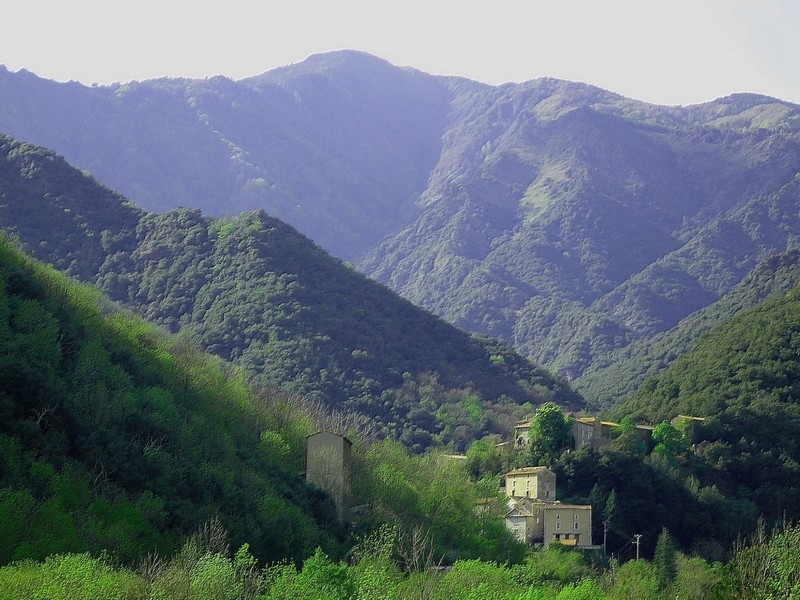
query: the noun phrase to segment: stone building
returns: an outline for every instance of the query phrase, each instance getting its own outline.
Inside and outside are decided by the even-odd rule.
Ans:
[[[327,492],[334,501],[340,520],[348,518],[351,500],[351,449],[352,443],[346,437],[327,431],[320,431],[307,437],[306,481]]]
[[[608,421],[603,421],[595,416],[593,417],[573,417],[572,422],[572,432],[575,450],[587,445],[591,446],[596,451],[609,444],[614,440],[619,423]],[[514,444],[516,448],[524,448],[528,446],[530,441],[530,431],[535,418],[529,418],[517,422],[514,429]],[[651,440],[653,427],[649,425],[636,425],[636,429],[645,445],[649,445]],[[686,419],[695,419],[698,423],[703,420],[690,417],[682,417]]]
[[[504,475],[506,495],[512,498],[524,498],[548,501],[555,500],[555,474],[546,467],[537,466],[520,468],[508,472]]]
[[[505,476],[505,492],[508,499],[508,510],[505,516],[506,526],[518,539],[528,545],[543,544],[556,541],[562,544],[580,547],[592,546],[591,529],[591,505],[566,504],[556,500],[556,475],[546,467],[526,467],[508,472]]]

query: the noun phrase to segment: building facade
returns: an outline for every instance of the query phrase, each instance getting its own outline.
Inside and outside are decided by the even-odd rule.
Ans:
[[[352,443],[346,437],[327,431],[320,431],[307,437],[306,477],[306,481],[327,492],[333,498],[340,520],[348,518],[351,500],[351,451]]]
[[[556,500],[555,485],[556,479],[555,474],[546,467],[526,467],[510,471],[505,474],[505,485],[506,495],[511,498],[524,498],[551,501]]]
[[[505,474],[505,479],[508,510],[505,516],[506,526],[516,538],[527,545],[546,544],[553,541],[578,547],[587,547],[592,545],[591,529],[591,505],[566,504],[556,500],[556,475],[546,467],[527,467],[513,470]]]

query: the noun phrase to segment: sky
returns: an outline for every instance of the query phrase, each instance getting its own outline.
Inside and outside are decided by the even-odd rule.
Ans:
[[[335,0],[227,0],[223,3],[174,0],[40,0],[10,2],[2,9],[3,33],[0,37],[0,62],[13,72],[23,68],[49,79],[105,84],[165,76],[199,78],[220,75],[238,79],[302,60],[311,54],[347,48],[366,51],[399,66],[410,66],[432,74],[461,76],[491,84],[550,77],[590,83],[626,96],[659,104],[690,104],[708,101],[735,92],[757,92],[800,104],[800,0],[483,0]]]

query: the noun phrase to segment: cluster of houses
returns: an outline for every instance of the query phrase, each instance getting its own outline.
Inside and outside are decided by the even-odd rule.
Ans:
[[[509,510],[505,515],[506,526],[518,540],[530,546],[541,544],[545,545],[553,541],[582,548],[592,545],[591,529],[592,525],[591,505],[582,505],[562,503],[556,499],[556,475],[546,467],[524,467],[507,472],[504,477]]]
[[[553,541],[583,549],[592,546],[592,505],[563,503],[556,498],[556,475],[547,467],[535,466],[514,469],[504,474],[503,478],[507,500],[505,524],[516,538],[530,546],[545,545]],[[350,487],[351,443],[346,437],[326,431],[322,431],[307,437],[306,479],[311,483],[327,491],[334,500],[340,519],[346,518],[350,511],[351,491]],[[588,445],[596,451],[612,442],[619,424],[594,417],[573,418],[573,432],[575,450]],[[517,422],[514,431],[514,445],[518,448],[528,447],[533,418]],[[650,444],[653,427],[648,425],[637,425],[636,430],[646,443]],[[703,418],[679,416],[689,425],[692,439]]]
[[[510,471],[504,476],[508,510],[505,516],[506,526],[519,540],[529,545],[547,544],[553,541],[582,548],[592,547],[591,526],[591,505],[564,504],[556,499],[556,475],[546,467],[525,467]],[[595,451],[613,442],[619,423],[602,420],[596,417],[575,417],[572,421],[572,432],[575,450],[588,445]],[[526,448],[530,441],[530,431],[535,419],[529,418],[518,422],[514,429],[514,447]],[[692,442],[705,419],[680,415],[673,422],[687,424]],[[636,430],[646,445],[650,445],[654,427],[650,425],[636,425]]]
[[[556,497],[556,475],[547,467],[526,467],[513,470],[504,475],[505,489],[508,500],[508,510],[505,516],[506,525],[517,538],[529,545],[544,544],[554,540],[566,545],[586,547],[591,545],[591,506],[561,503]],[[321,431],[307,437],[306,480],[327,491],[334,501],[340,518],[346,518],[350,509],[350,499],[351,443],[346,437],[326,431]],[[527,444],[527,439],[520,443]]]

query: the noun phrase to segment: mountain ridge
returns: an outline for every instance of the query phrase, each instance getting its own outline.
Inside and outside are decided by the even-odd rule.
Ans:
[[[364,53],[341,50],[243,80],[153,80],[103,88],[68,87],[0,72],[0,129],[53,148],[152,211],[191,205],[209,214],[235,214],[261,208],[287,222],[319,244],[416,303],[468,331],[501,338],[546,367],[575,381],[615,350],[660,333],[727,293],[762,259],[794,247],[796,190],[793,183],[800,157],[800,106],[747,92],[689,106],[659,106],[626,98],[590,85],[547,78],[496,86],[399,67]]]

